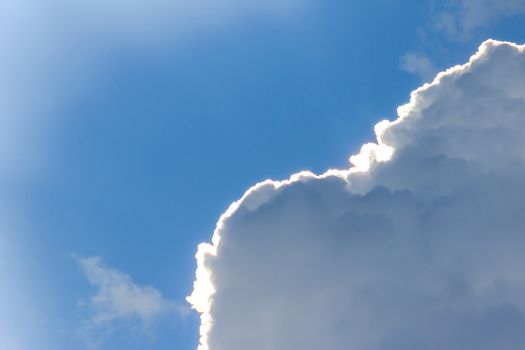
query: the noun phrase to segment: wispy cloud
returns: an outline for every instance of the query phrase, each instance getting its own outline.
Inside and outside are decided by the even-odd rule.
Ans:
[[[521,0],[454,0],[444,2],[441,9],[436,11],[433,23],[436,30],[444,32],[450,40],[465,40],[470,38],[474,31],[484,26],[502,19],[502,18],[525,13],[525,2]]]
[[[525,1],[521,0],[450,0],[444,1],[430,0],[430,7],[425,25],[417,29],[419,37],[417,48],[408,52],[400,57],[400,68],[404,71],[418,76],[424,81],[430,80],[436,72],[446,67],[439,64],[441,56],[450,56],[449,46],[456,44],[463,44],[476,38],[478,34],[485,32],[485,36],[493,36],[486,33],[487,29],[502,22],[506,19],[525,15]]]
[[[431,60],[425,55],[419,54],[413,52],[409,52],[404,55],[400,58],[400,68],[404,71],[419,76],[422,80],[426,81],[434,77],[437,72],[437,70]]]
[[[94,339],[94,334],[106,333],[127,328],[149,330],[159,321],[167,317],[179,317],[188,313],[188,308],[175,301],[167,299],[153,286],[136,284],[129,275],[105,265],[101,257],[77,257],[78,264],[88,281],[94,287],[95,292],[87,301],[82,303],[86,311],[86,321],[82,331],[89,339],[92,344],[104,339]]]

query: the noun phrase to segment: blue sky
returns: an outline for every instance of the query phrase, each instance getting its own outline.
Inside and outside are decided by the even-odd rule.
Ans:
[[[147,325],[134,313],[122,315],[99,326],[91,326],[95,311],[90,298],[97,293],[97,285],[90,284],[78,263],[87,257],[100,256],[106,266],[129,276],[135,284],[152,286],[166,299],[186,306],[184,298],[191,293],[195,270],[194,254],[200,242],[209,241],[219,215],[252,184],[268,178],[283,179],[304,168],[318,173],[330,168],[347,168],[349,155],[357,152],[361,144],[374,140],[373,125],[381,119],[395,119],[396,107],[408,101],[410,92],[423,83],[423,78],[452,65],[463,63],[487,37],[525,43],[524,11],[519,7],[499,12],[489,9],[490,16],[468,23],[462,4],[473,3],[474,10],[490,6],[491,2],[454,1],[447,7],[433,1],[325,1],[309,0],[238,2],[193,5],[182,2],[80,2],[78,6],[54,0],[45,5],[31,0],[3,3],[10,20],[3,20],[0,49],[7,53],[0,61],[4,78],[0,83],[2,123],[0,161],[1,256],[0,313],[5,315],[0,322],[0,340],[16,349],[62,349],[195,349],[198,341],[198,316],[195,312],[171,311]],[[424,60],[426,72],[405,62],[407,53]],[[439,25],[442,14],[447,14],[458,26],[453,30]]]

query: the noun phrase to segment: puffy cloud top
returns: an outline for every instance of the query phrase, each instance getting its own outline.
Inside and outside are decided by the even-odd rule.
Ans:
[[[398,109],[398,119],[392,122],[383,121],[376,126],[377,144],[364,145],[360,154],[351,158],[354,168],[338,171],[332,170],[319,176],[304,171],[283,182],[266,181],[253,187],[220,218],[211,244],[201,244],[197,254],[198,266],[194,292],[187,300],[201,313],[201,350],[317,349],[405,350],[522,349],[525,345],[525,181],[525,46],[489,40],[485,42],[467,64],[451,68],[411,94],[410,102]]]

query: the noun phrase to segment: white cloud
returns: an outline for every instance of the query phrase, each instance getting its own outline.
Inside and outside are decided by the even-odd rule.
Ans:
[[[434,76],[437,72],[437,71],[432,62],[427,56],[411,52],[408,52],[400,58],[400,67],[402,70],[412,74],[418,75],[422,80],[428,80]]]
[[[425,82],[439,71],[438,67],[443,70],[444,66],[439,64],[443,57],[450,55],[447,46],[453,42],[459,43],[470,41],[481,33],[494,32],[490,26],[500,23],[509,18],[523,18],[525,14],[525,0],[452,0],[442,1],[430,0],[431,10],[425,26],[417,29],[418,37],[418,52],[408,52],[400,57],[400,68],[404,71],[417,75]],[[494,35],[486,33],[485,37]]]
[[[187,300],[202,314],[200,349],[222,350],[295,349],[359,349],[363,350],[444,349],[510,350],[525,348],[525,216],[525,76],[525,46],[487,40],[467,64],[440,73],[434,81],[413,92],[409,103],[398,109],[399,118],[393,122],[382,122],[376,129],[378,144],[364,147],[355,168],[343,171],[332,171],[320,176],[304,172],[282,182],[268,181],[254,186],[219,219],[211,244],[201,244],[197,254],[198,266],[194,292]]]
[[[516,15],[525,13],[525,1],[521,0],[453,0],[445,2],[444,9],[438,11],[434,24],[437,29],[446,33],[450,39],[461,40],[469,38],[475,30],[508,16]]]
[[[132,326],[147,329],[166,316],[181,316],[187,312],[187,308],[174,301],[166,299],[158,290],[151,286],[134,284],[130,276],[112,268],[106,267],[100,257],[86,257],[77,259],[80,267],[91,285],[97,290],[87,303],[89,315],[85,331],[90,332],[97,330]]]

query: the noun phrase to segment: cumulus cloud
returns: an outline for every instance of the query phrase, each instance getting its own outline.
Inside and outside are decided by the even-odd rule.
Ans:
[[[384,121],[376,126],[377,143],[365,145],[359,154],[350,159],[354,166],[347,170],[332,170],[322,175],[303,172],[281,182],[268,180],[253,187],[221,216],[210,244],[200,244],[197,254],[198,265],[194,290],[188,300],[201,315],[201,350],[324,349],[397,350],[405,349],[450,350],[522,349],[525,342],[525,193],[525,46],[488,40],[467,63],[440,73],[432,82],[412,92],[409,104],[399,107],[396,121]]]
[[[89,314],[86,327],[87,333],[101,329],[119,328],[124,325],[146,329],[151,327],[157,321],[166,316],[179,316],[187,313],[187,308],[174,301],[166,299],[158,290],[151,286],[134,284],[130,276],[110,267],[105,266],[100,257],[77,258],[78,263],[90,284],[95,288],[95,294],[88,300],[87,305]]]
[[[437,29],[446,33],[450,39],[461,40],[467,39],[477,29],[508,16],[521,14],[525,13],[525,2],[521,0],[452,0],[444,3],[444,8],[438,11],[434,24]]]

